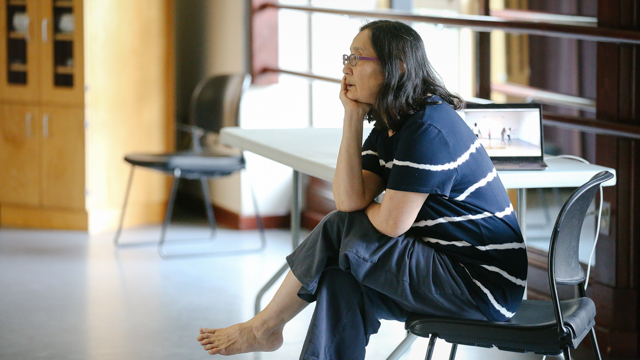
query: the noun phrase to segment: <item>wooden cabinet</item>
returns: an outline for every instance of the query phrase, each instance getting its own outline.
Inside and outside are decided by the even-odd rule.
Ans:
[[[39,33],[42,43],[39,53],[42,57],[39,66],[39,83],[40,98],[43,102],[59,104],[80,105],[84,104],[83,29],[83,0],[42,0],[38,20],[40,27]]]
[[[0,204],[46,207],[65,209],[83,210],[85,206],[84,201],[84,118],[82,108],[42,107],[0,104],[2,120],[0,131],[0,147],[2,151],[0,157],[0,167],[4,173],[0,182]]]
[[[0,105],[0,168],[2,172],[0,176],[0,204],[14,204],[39,205],[39,182],[40,172],[38,159],[40,151],[40,144],[36,130],[37,108],[21,105]]]
[[[173,46],[173,0],[158,0],[151,6],[146,2],[118,0],[0,0],[0,226],[76,229],[97,231],[113,229],[116,225],[128,174],[128,166],[123,160],[125,154],[134,151],[168,151],[173,148],[172,126],[174,113]],[[144,175],[136,186],[155,190],[136,197],[130,224],[160,222],[166,199],[168,180],[162,176],[146,179]],[[136,219],[136,210],[142,214]]]
[[[0,78],[0,96],[3,100],[18,101],[42,101],[59,104],[83,105],[83,41],[82,0],[4,0],[4,4],[0,8],[0,27],[2,31],[2,56],[0,65],[4,70]]]
[[[40,204],[45,207],[81,210],[85,209],[85,187],[84,114],[82,108],[75,108],[53,107],[49,106],[41,109],[40,119],[42,128],[40,132],[42,138],[40,144]]]

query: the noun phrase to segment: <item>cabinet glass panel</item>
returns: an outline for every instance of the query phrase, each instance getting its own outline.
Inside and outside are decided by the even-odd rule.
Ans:
[[[73,55],[75,22],[75,15],[72,1],[65,1],[59,0],[53,2],[53,23],[54,45],[53,49],[54,73],[54,86],[61,87],[73,87],[74,83],[74,76],[73,72],[75,59]]]
[[[26,1],[22,0],[8,0],[6,3],[6,13],[7,17],[6,21],[8,38],[7,39],[7,50],[6,54],[7,58],[7,79],[9,84],[27,84],[27,64],[28,60],[27,53],[28,52],[27,43],[29,40],[29,24],[31,20],[28,14]]]

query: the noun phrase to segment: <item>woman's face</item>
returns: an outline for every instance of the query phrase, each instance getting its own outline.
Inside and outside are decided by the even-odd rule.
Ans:
[[[359,102],[374,105],[376,97],[384,79],[384,75],[381,68],[379,61],[371,60],[360,60],[357,65],[351,66],[348,61],[342,70],[346,78],[347,98]],[[370,29],[365,29],[358,34],[354,39],[350,48],[351,54],[355,54],[366,57],[377,57],[372,47],[370,39]]]

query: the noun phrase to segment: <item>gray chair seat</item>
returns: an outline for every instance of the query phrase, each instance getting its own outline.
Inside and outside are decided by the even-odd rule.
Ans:
[[[404,326],[413,334],[423,337],[428,337],[432,334],[437,334],[437,337],[451,343],[483,347],[496,347],[504,351],[531,352],[542,355],[555,355],[562,353],[564,346],[576,347],[588,333],[595,323],[596,306],[590,298],[578,298],[561,301],[564,324],[571,330],[571,338],[558,339],[558,330],[552,302],[546,301],[524,300],[521,306],[514,317],[505,322],[495,322],[453,319],[449,318],[426,317],[418,314],[411,315]],[[556,339],[555,342],[548,339]]]
[[[125,156],[125,161],[133,165],[149,168],[169,173],[173,173],[175,169],[180,169],[182,176],[195,178],[203,176],[212,177],[229,175],[237,171],[244,169],[245,165],[244,159],[240,156],[231,156],[211,151],[194,152],[192,151],[179,152],[166,154],[129,154]]]

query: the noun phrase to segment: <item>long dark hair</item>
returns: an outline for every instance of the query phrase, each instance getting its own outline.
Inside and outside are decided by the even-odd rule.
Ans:
[[[464,100],[459,96],[447,90],[441,79],[428,60],[422,39],[414,29],[402,22],[385,20],[377,20],[363,25],[359,31],[370,29],[371,42],[384,74],[384,81],[377,95],[373,109],[366,115],[369,122],[374,121],[377,128],[388,128],[397,132],[402,126],[407,116],[423,109],[435,101],[429,97],[436,95],[457,110],[464,108]]]

